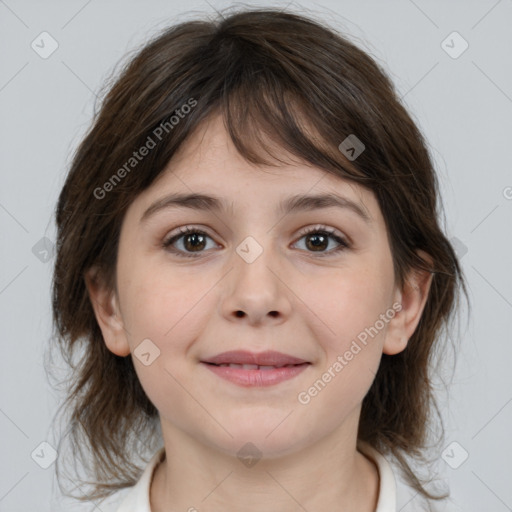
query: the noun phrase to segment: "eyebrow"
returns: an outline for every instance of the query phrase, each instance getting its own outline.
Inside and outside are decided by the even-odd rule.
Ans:
[[[336,207],[350,210],[355,213],[367,223],[372,223],[370,216],[362,205],[344,197],[333,194],[321,194],[317,195],[294,195],[280,202],[278,206],[278,213],[286,214],[296,212]],[[197,210],[218,212],[227,210],[227,202],[220,197],[198,193],[182,194],[184,193],[175,193],[164,197],[152,204],[143,214],[140,220],[141,224],[146,221],[157,212],[172,208],[187,208]]]

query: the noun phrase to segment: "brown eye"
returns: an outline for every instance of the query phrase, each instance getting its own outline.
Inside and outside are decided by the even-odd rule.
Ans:
[[[328,256],[339,252],[349,248],[349,243],[344,239],[336,234],[336,231],[330,229],[325,227],[317,227],[301,233],[301,239],[305,237],[306,241],[305,245],[307,252],[313,252],[318,253],[318,256]],[[331,240],[335,241],[339,246],[330,250],[326,250]]]
[[[163,247],[172,252],[185,257],[196,257],[193,253],[197,253],[198,255],[204,251],[207,239],[211,239],[211,237],[202,231],[192,228],[188,228],[181,229],[179,233],[171,237],[162,243]],[[176,242],[182,242],[182,248],[177,248],[174,246]]]
[[[306,236],[309,242],[310,243],[306,242],[307,247],[315,251],[325,249],[327,248],[329,241],[329,237],[322,233],[314,233]]]

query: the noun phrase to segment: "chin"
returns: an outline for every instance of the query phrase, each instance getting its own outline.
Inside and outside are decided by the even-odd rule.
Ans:
[[[226,427],[233,437],[228,439],[226,435],[214,441],[217,449],[230,456],[239,458],[244,456],[263,457],[267,459],[275,459],[295,452],[299,450],[307,444],[308,435],[301,436],[293,424],[285,426],[286,420],[283,424],[279,425],[283,418],[282,416],[277,422],[273,421],[270,429],[267,422],[250,421],[234,426]]]

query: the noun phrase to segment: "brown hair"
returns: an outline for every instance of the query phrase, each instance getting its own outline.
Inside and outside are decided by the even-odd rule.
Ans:
[[[83,278],[89,269],[96,268],[111,290],[116,290],[116,259],[120,229],[127,206],[157,178],[178,148],[199,124],[215,113],[222,113],[228,132],[240,154],[252,163],[272,165],[262,154],[272,155],[269,139],[299,158],[334,175],[357,183],[374,192],[385,219],[393,257],[396,284],[402,286],[409,269],[425,269],[434,275],[422,317],[404,352],[391,356],[384,354],[375,380],[363,402],[358,437],[383,453],[394,455],[410,485],[426,498],[446,498],[429,492],[406,460],[409,456],[424,462],[428,431],[436,406],[432,387],[433,355],[440,350],[440,333],[452,317],[461,286],[467,296],[464,279],[453,248],[437,222],[440,211],[438,184],[425,140],[401,102],[384,70],[367,54],[334,29],[295,13],[268,8],[240,10],[215,21],[189,21],[166,28],[128,61],[106,95],[90,129],[77,150],[56,206],[57,246],[52,293],[53,319],[60,351],[72,370],[63,408],[71,413],[66,434],[72,436],[74,457],[87,464],[80,445],[87,445],[86,455],[92,455],[93,490],[76,497],[81,500],[102,498],[117,489],[136,484],[142,469],[133,463],[134,457],[158,437],[158,412],[139,384],[131,357],[120,357],[107,350]],[[352,162],[337,147],[351,133],[364,143],[366,149]],[[127,166],[135,151],[147,144],[150,137],[156,144],[145,157]],[[432,258],[432,268],[416,251],[423,250]],[[176,124],[170,118],[184,112]]]

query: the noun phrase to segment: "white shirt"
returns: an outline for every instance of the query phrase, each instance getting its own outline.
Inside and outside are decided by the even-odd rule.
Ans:
[[[150,486],[154,471],[159,463],[163,460],[165,451],[164,446],[156,452],[148,463],[138,482],[133,486],[116,492],[103,502],[98,504],[102,512],[151,512],[150,503]],[[378,452],[367,443],[358,442],[358,450],[374,461],[378,469],[380,480],[378,503],[375,512],[396,512],[396,484],[392,468],[383,455]]]

